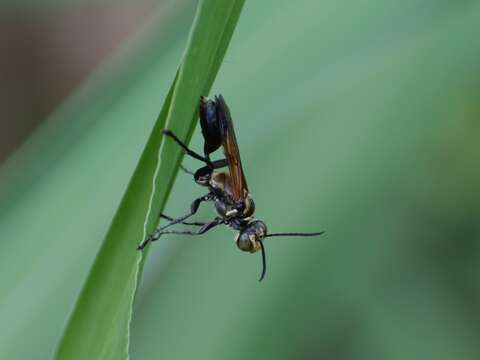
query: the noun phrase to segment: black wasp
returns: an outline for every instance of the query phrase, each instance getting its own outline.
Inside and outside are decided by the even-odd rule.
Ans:
[[[192,174],[196,183],[208,188],[208,194],[194,200],[189,213],[176,219],[163,215],[161,217],[171,222],[159,228],[142,242],[137,249],[141,250],[150,242],[158,240],[162,234],[175,234],[196,235],[203,234],[217,225],[224,224],[239,232],[236,238],[236,244],[241,250],[252,253],[261,250],[263,266],[260,281],[264,278],[266,270],[266,260],[263,240],[268,237],[283,236],[315,236],[320,235],[324,232],[306,233],[278,233],[268,234],[266,224],[259,220],[254,220],[255,205],[248,188],[243,170],[230,112],[223,97],[219,95],[212,100],[202,96],[200,100],[199,112],[201,128],[204,139],[204,156],[198,154],[190,149],[173,133],[169,130],[164,129],[163,134],[173,139],[190,156],[205,163],[205,165]],[[201,203],[207,201],[213,201],[218,215],[215,219],[207,223],[184,221],[196,213]],[[165,230],[171,226],[179,223],[187,225],[199,226],[200,228],[197,232],[187,231]],[[226,158],[214,161],[210,160],[210,154],[217,150],[222,146]],[[228,166],[229,173],[215,171]]]

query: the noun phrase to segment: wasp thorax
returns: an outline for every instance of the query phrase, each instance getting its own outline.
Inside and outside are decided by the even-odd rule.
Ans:
[[[219,215],[224,218],[237,218],[239,217],[243,219],[248,218],[252,216],[255,210],[255,206],[252,198],[249,196],[244,200],[238,202],[234,202],[233,200],[224,201],[224,199],[220,199],[215,202],[215,207]]]
[[[245,251],[253,253],[257,251],[261,248],[260,241],[264,240],[267,230],[266,225],[261,221],[257,220],[252,222],[245,227],[239,234],[236,239],[237,246],[243,251]]]

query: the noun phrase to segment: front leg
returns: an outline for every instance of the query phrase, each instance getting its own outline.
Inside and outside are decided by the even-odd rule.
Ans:
[[[151,239],[152,242],[158,240],[158,238],[162,235],[167,234],[188,235],[200,235],[205,233],[210,230],[214,227],[224,223],[225,223],[223,218],[217,217],[212,221],[208,223],[205,224],[198,232],[186,231],[168,230],[160,232],[158,237],[156,238]]]
[[[180,223],[184,225],[199,226],[203,226],[207,223],[203,222],[195,222],[197,221],[191,222],[183,221]],[[160,218],[163,219],[170,221],[174,221],[174,218],[173,218],[169,216],[164,214],[160,214]]]
[[[188,218],[192,216],[197,212],[200,205],[203,202],[212,200],[214,196],[211,192],[208,194],[196,199],[192,202],[191,207],[190,213],[176,219],[174,219],[167,224],[162,227],[159,227],[140,244],[137,249],[142,251],[150,241],[154,241],[158,239],[163,231],[167,228],[176,224],[184,222]]]

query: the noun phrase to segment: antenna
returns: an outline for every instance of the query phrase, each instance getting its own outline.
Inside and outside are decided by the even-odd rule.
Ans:
[[[314,236],[318,236],[323,234],[324,232],[323,230],[322,232],[308,233],[280,233],[268,234],[264,237],[272,237],[289,236],[307,236],[305,237]]]
[[[261,282],[265,276],[266,272],[266,255],[264,246],[262,241],[259,241],[261,249],[262,261],[262,271],[261,275],[259,279],[259,282]]]

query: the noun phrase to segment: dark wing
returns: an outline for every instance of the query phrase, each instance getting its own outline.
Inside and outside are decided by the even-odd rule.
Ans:
[[[248,192],[248,189],[241,162],[240,154],[229,109],[225,102],[224,98],[220,95],[215,97],[215,101],[217,105],[217,118],[219,122],[222,135],[222,142],[229,169],[230,175],[232,182],[232,189],[234,200],[239,201],[245,199]]]

